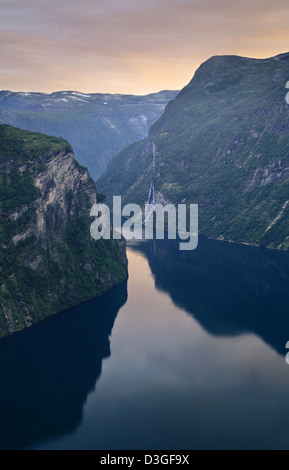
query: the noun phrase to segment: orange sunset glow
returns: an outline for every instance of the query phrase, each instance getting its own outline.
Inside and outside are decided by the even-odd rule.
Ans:
[[[287,0],[95,0],[0,0],[0,88],[15,91],[33,91],[52,92],[58,90],[79,90],[87,92],[127,93],[144,94],[165,89],[179,89],[186,85],[200,64],[213,55],[232,54],[260,58],[270,57],[289,50],[289,4]]]

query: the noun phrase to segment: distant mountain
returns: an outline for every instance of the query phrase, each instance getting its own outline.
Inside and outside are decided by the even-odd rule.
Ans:
[[[199,203],[199,222],[200,234],[204,236],[284,249],[289,249],[289,106],[286,102],[286,84],[289,79],[289,52],[269,59],[252,59],[235,56],[214,56],[199,67],[192,80],[167,107],[161,118],[152,126],[148,138],[121,151],[110,163],[107,170],[97,183],[98,189],[111,196],[121,194],[124,202],[145,203],[152,179],[155,185],[157,202]]]
[[[33,133],[6,125],[0,125],[0,299],[0,337],[4,336],[26,327],[48,316],[102,294],[115,284],[125,279],[127,275],[125,248],[123,241],[107,240],[93,240],[90,235],[91,216],[90,209],[96,201],[96,188],[87,171],[74,159],[71,147],[65,140],[37,133]]]
[[[177,91],[163,91],[145,96],[98,94],[87,94],[74,91],[55,92],[51,94],[35,93],[18,93],[7,91],[0,91],[0,123],[8,124],[25,129],[67,139],[73,147],[76,159],[82,164],[88,168],[92,177],[97,178],[102,174],[111,158],[121,150],[130,144],[146,137],[151,126],[161,115],[168,101],[175,98]]]

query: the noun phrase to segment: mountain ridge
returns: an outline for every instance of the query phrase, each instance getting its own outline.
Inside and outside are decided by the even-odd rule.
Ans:
[[[93,93],[89,94],[76,91],[60,91],[51,93],[31,92],[12,92],[4,89],[0,94],[0,123],[14,126],[35,132],[40,132],[58,137],[63,137],[71,143],[74,149],[76,159],[83,165],[88,168],[92,177],[97,178],[105,169],[108,161],[120,150],[130,144],[147,136],[150,127],[160,116],[169,100],[173,99],[178,92],[165,90],[147,95],[130,95]]]
[[[152,178],[154,179],[157,202],[188,203],[199,203],[199,229],[202,236],[282,249],[289,249],[287,222],[289,215],[289,108],[285,100],[287,91],[285,87],[289,77],[288,63],[289,54],[285,53],[268,59],[243,58],[238,56],[213,56],[201,65],[190,82],[177,96],[174,101],[170,101],[160,119],[151,127],[148,138],[121,151],[110,163],[107,170],[97,182],[99,190],[107,193],[109,199],[113,195],[122,195],[124,202],[145,203]]]

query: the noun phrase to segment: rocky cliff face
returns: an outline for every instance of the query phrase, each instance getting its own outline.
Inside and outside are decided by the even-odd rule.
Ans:
[[[112,286],[126,277],[126,263],[125,246],[112,240],[105,240],[96,241],[91,239],[89,229],[92,220],[89,216],[91,207],[96,201],[96,191],[95,186],[86,169],[82,167],[74,160],[72,149],[66,141],[5,126],[0,126],[0,241],[1,245],[0,262],[0,336],[14,332],[61,310],[101,294]]]
[[[155,193],[157,202],[169,201],[175,203],[199,203],[199,233],[204,236],[282,249],[289,249],[289,233],[288,229],[289,211],[289,106],[285,99],[287,91],[286,87],[289,77],[289,54],[283,54],[268,59],[252,59],[234,56],[221,56],[213,57],[200,66],[192,80],[167,107],[161,118],[152,126],[148,138],[141,142],[132,145],[118,154],[110,163],[107,170],[97,183],[99,189],[109,196],[119,194],[123,195],[123,203],[128,202],[142,203],[146,201],[152,179],[155,183]]]

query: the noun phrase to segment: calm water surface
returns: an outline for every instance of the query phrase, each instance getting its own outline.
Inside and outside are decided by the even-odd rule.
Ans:
[[[179,252],[177,243],[166,241],[134,244],[128,248],[129,280],[114,288],[104,296],[50,318],[43,322],[0,341],[1,388],[0,393],[0,448],[64,449],[232,449],[289,448],[289,366],[285,361],[285,345],[289,337],[289,254],[201,239],[195,252]]]

